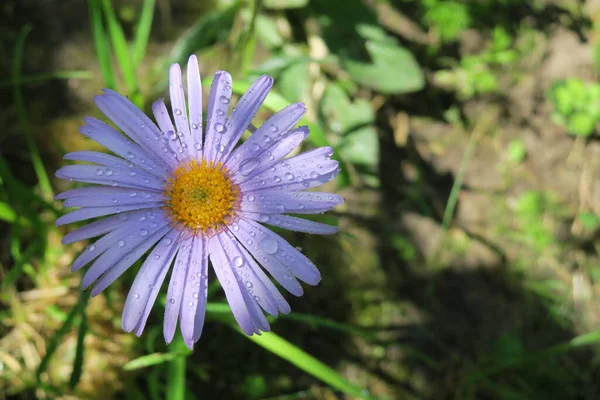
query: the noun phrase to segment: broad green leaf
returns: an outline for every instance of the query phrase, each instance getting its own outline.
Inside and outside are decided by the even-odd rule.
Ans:
[[[268,49],[271,50],[279,48],[283,45],[284,41],[283,37],[279,33],[277,26],[274,20],[268,16],[262,14],[258,14],[256,18],[255,27],[256,34],[261,43]]]
[[[16,221],[16,217],[17,217],[15,212],[7,203],[3,202],[0,201],[0,220],[3,220],[7,222],[12,223]]]
[[[246,336],[236,325],[236,330],[247,338],[276,355],[282,358],[318,379],[326,383],[332,387],[346,394],[359,398],[370,399],[375,399],[367,394],[366,391],[354,385],[342,377],[334,370],[306,352],[272,332],[264,332],[260,335]]]
[[[300,8],[304,7],[309,4],[309,0],[263,0],[262,3],[263,6],[268,9],[274,9],[279,10],[283,9]]]
[[[422,89],[425,83],[423,74],[420,67],[412,54],[406,49],[398,45],[385,42],[375,41],[367,41],[366,47],[373,63],[358,62],[350,59],[343,60],[343,66],[352,77],[360,84],[383,93],[388,93],[393,94],[414,92]]]
[[[309,69],[307,63],[296,63],[284,70],[279,77],[277,83],[283,97],[291,101],[306,101],[309,95],[310,81]]]
[[[338,84],[330,83],[327,87],[321,102],[321,112],[326,118],[329,128],[335,132],[346,133],[354,129],[368,125],[372,125],[375,121],[375,115],[369,102],[363,99],[359,99],[352,102],[344,90]]]
[[[376,166],[379,161],[379,144],[376,129],[372,126],[367,126],[352,131],[343,137],[338,147],[341,154],[344,159],[351,163],[372,166]]]

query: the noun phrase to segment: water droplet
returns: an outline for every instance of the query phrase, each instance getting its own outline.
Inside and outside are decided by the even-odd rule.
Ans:
[[[140,229],[139,231],[139,235],[143,237],[147,236],[148,235],[148,231],[145,229]]]
[[[265,143],[269,143],[271,141],[271,137],[267,135],[265,135],[264,138]]]
[[[318,177],[320,175],[317,172],[313,171],[310,173],[310,177],[314,179]]]
[[[104,174],[107,176],[112,176],[114,173],[115,172],[111,169],[106,169]]]
[[[246,280],[245,285],[247,288],[252,288],[253,286],[252,282],[248,281],[247,282]]]
[[[188,307],[191,307],[195,304],[191,301],[189,302],[188,303]]]
[[[135,295],[134,293],[134,298],[137,299],[141,298],[140,297],[140,295],[136,293]]]
[[[221,123],[216,123],[214,126],[215,129],[217,133],[224,134],[227,132],[227,128]]]
[[[221,117],[225,115],[225,112],[223,110],[219,109],[217,109],[216,114]]]
[[[228,97],[224,96],[220,96],[220,98],[219,99],[222,104],[228,104],[230,103],[230,99]]]
[[[262,222],[268,222],[269,220],[269,216],[265,214],[261,214],[263,215],[260,215],[259,220]]]
[[[237,256],[238,257],[235,257],[233,261],[234,261],[234,265],[237,267],[241,267],[244,263],[244,261],[241,257]]]
[[[281,179],[279,176],[275,176],[274,179],[275,182],[278,183],[282,180]]]
[[[174,304],[175,303],[175,299],[174,298],[170,298],[169,301],[170,304]]]
[[[105,172],[101,169],[97,169],[96,171],[96,175],[98,176],[102,176],[104,173]]]
[[[219,149],[219,152],[223,153],[225,151],[225,147],[224,145],[220,145],[218,151]]]
[[[193,298],[196,299],[198,299],[199,296],[197,292],[194,292],[193,294]]]
[[[167,136],[170,140],[174,141],[178,139],[178,137],[175,131],[169,131],[167,132]]]
[[[252,143],[251,146],[252,151],[256,151],[260,150],[260,145],[257,143]]]
[[[134,171],[130,171],[132,172],[129,172],[129,176],[131,176],[132,177],[136,175],[136,173]]]
[[[279,129],[276,125],[272,124],[271,124],[270,128],[271,132],[276,133],[280,130]]]
[[[127,157],[131,159],[134,158],[134,154],[131,152],[127,152]]]
[[[119,240],[118,242],[118,246],[121,247],[121,248],[125,246],[125,242],[123,240]]]
[[[294,175],[288,172],[288,173],[285,174],[286,179],[290,180],[290,181],[294,179]]]
[[[197,130],[199,128],[198,124],[192,124],[191,127],[192,129]]]
[[[118,186],[118,182],[113,180],[111,183],[111,186],[115,187]]]
[[[260,183],[260,184],[264,186],[266,184],[265,180],[261,180]]]
[[[175,115],[182,115],[182,111],[179,109],[175,109],[174,111]]]
[[[250,239],[248,239],[246,243],[249,245],[252,245],[253,243],[254,242]]]
[[[166,239],[165,240],[165,245],[170,245],[172,243],[172,239],[168,238]]]
[[[278,249],[278,245],[276,241],[267,237],[259,242],[260,247],[265,251],[265,253],[269,254],[271,255],[276,253]]]
[[[255,200],[255,196],[253,195],[248,195],[247,197],[248,201],[253,202]]]
[[[243,176],[247,176],[259,165],[259,161],[254,158],[250,158],[245,160],[240,164],[240,172]]]
[[[200,143],[196,142],[194,145],[194,148],[197,150],[201,150],[202,146]]]
[[[92,252],[95,251],[96,247],[94,244],[88,246],[88,251]]]

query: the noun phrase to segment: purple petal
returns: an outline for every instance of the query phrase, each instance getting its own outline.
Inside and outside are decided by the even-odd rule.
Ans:
[[[261,227],[260,231],[254,227],[251,223],[242,218],[236,223],[232,225],[232,232],[238,240],[271,276],[288,291],[296,296],[300,296],[304,293],[302,288],[294,276],[294,274],[287,265],[282,263],[274,254],[277,252],[277,248],[272,246],[278,246],[277,242],[273,240],[269,240],[262,231],[267,229]]]
[[[69,192],[78,191],[77,194],[71,193],[66,194],[69,196],[63,203],[65,207],[102,207],[109,206],[118,207],[126,205],[154,203],[164,201],[165,197],[160,193],[140,190],[109,187],[92,187],[74,189]]]
[[[261,159],[268,149],[297,124],[306,112],[306,106],[302,103],[296,103],[287,107],[275,114],[261,126],[248,139],[232,152],[226,163],[227,168],[232,171],[237,171],[242,162],[253,159]]]
[[[200,155],[200,151],[202,148],[202,127],[203,123],[202,118],[202,88],[197,57],[193,55],[188,58],[187,73],[187,79],[189,115],[189,119],[192,138],[193,140],[188,143],[195,151],[193,154]]]
[[[131,162],[135,165],[158,177],[164,178],[168,176],[166,167],[156,162],[150,157],[146,151],[136,144],[131,142],[121,134],[108,125],[92,117],[87,117],[82,120],[89,125],[80,126],[79,130],[83,135],[95,141],[114,153]]]
[[[182,301],[183,291],[186,284],[186,276],[190,261],[191,248],[193,239],[189,238],[182,242],[177,255],[168,290],[163,329],[164,338],[167,343],[171,342],[174,336]]]
[[[152,110],[160,130],[164,133],[172,131],[175,131],[175,128],[168,113],[168,110],[165,104],[163,99],[159,99],[152,104]]]
[[[160,230],[150,235],[147,239],[142,242],[113,266],[105,272],[92,289],[91,296],[96,296],[106,289],[108,287],[152,247],[169,232],[173,228],[166,226]]]
[[[277,215],[275,216],[269,216],[268,220],[264,223],[293,231],[311,233],[309,234],[328,235],[333,234],[338,232],[338,227],[304,219],[285,215]]]
[[[122,327],[124,331],[130,332],[138,327],[140,334],[143,329],[148,316],[159,292],[165,277],[174,258],[177,250],[176,240],[179,233],[175,230],[171,230],[158,244],[147,257],[137,274],[127,297],[124,307],[122,317]]]
[[[129,176],[129,170],[118,166],[107,167],[87,165],[69,165],[59,169],[55,175],[59,178],[97,184],[132,188],[162,192],[164,189],[165,182],[149,175],[139,176]]]
[[[208,267],[208,257],[207,253],[206,242],[204,238],[194,237],[191,246],[191,254],[183,291],[182,303],[180,314],[180,326],[185,345],[192,350],[194,344],[199,338],[203,329],[207,297]]]
[[[284,157],[300,145],[305,140],[309,133],[308,128],[303,126],[290,131],[274,143],[268,150],[256,158],[249,158],[241,162],[233,177],[233,181],[238,184],[242,183],[256,176],[262,172],[272,167],[276,164]]]
[[[152,104],[152,110],[163,133],[161,138],[162,138],[164,144],[163,153],[167,156],[171,163],[171,168],[173,169],[188,157],[188,145],[183,143],[182,139],[184,135],[182,131],[177,132],[170,119],[167,108],[163,99],[160,99]]]
[[[80,269],[87,264],[101,255],[110,248],[112,248],[120,239],[128,234],[135,229],[135,225],[127,224],[113,230],[102,237],[94,243],[88,246],[85,251],[80,254],[73,262],[71,267],[72,273]]]
[[[230,74],[225,71],[218,71],[215,75],[211,86],[207,111],[208,112],[206,136],[204,146],[204,158],[208,161],[216,160],[218,153],[224,151],[224,146],[219,145],[220,140],[220,136],[226,130],[227,117],[231,100],[232,88],[232,82]]]
[[[145,253],[141,253],[137,258],[132,257],[140,244],[152,237],[155,233],[160,231],[168,225],[169,221],[164,217],[160,217],[153,220],[147,219],[136,224],[132,230],[128,231],[126,235],[122,235],[117,242],[111,247],[109,251],[104,252],[91,266],[85,274],[82,280],[82,286],[85,290],[89,286],[110,268],[116,268],[115,263],[126,257],[134,262]]]
[[[193,149],[193,140],[191,136],[189,122],[188,124],[187,109],[180,65],[175,63],[171,65],[169,72],[169,87],[171,104],[175,122],[180,139],[185,152],[191,155],[188,151],[189,149]]]
[[[277,259],[288,270],[295,276],[301,280],[311,285],[316,285],[321,279],[320,273],[313,263],[305,256],[278,235],[265,227],[251,220],[242,218],[238,222],[241,231],[248,232],[250,236],[254,237],[259,246],[257,246],[262,252],[264,257],[272,259]],[[260,258],[255,256],[260,263],[265,265]],[[284,275],[284,279],[289,279],[289,277]],[[247,249],[251,252],[253,250]]]
[[[222,245],[219,239],[220,234],[209,240],[209,247],[210,259],[218,279],[225,293],[227,301],[236,320],[244,333],[251,335],[259,330],[255,325],[253,317],[248,308],[243,293],[240,289],[235,276],[233,276],[229,262],[223,250]]]
[[[339,165],[338,161],[328,159],[332,154],[331,148],[327,147],[323,147],[309,151],[293,157],[282,160],[270,169],[239,185],[240,189],[245,193],[252,191],[271,189],[295,191],[318,186],[335,178],[339,172]]]
[[[102,235],[106,233],[131,224],[130,221],[138,218],[146,212],[145,210],[126,212],[111,216],[88,224],[64,236],[61,243],[65,245],[87,239]]]
[[[277,315],[278,310],[278,306],[275,300],[275,296],[269,292],[262,281],[255,272],[255,269],[260,269],[243,249],[231,232],[220,235],[220,240],[224,248],[228,249],[225,252],[232,270],[235,274],[241,290],[248,292],[253,301],[257,303],[266,311],[272,315]]]
[[[258,214],[274,214],[289,213],[314,214],[326,212],[344,201],[341,196],[329,193],[315,192],[293,192],[274,190],[273,189],[257,192],[250,192],[243,195],[239,210]]]
[[[89,207],[79,209],[66,214],[58,218],[55,223],[58,226],[84,220],[112,214],[118,214],[122,212],[144,209],[155,209],[149,211],[159,211],[165,204],[161,202],[151,202],[149,203],[134,204],[116,207],[115,206],[101,207]]]
[[[166,167],[171,165],[170,155],[164,153],[164,149],[163,136],[157,126],[147,116],[125,97],[111,90],[105,89],[105,94],[95,97],[96,104],[112,122],[116,125],[128,136],[144,149],[150,158]]]
[[[267,75],[264,75],[255,82],[241,98],[232,112],[224,131],[220,135],[220,146],[224,146],[224,151],[218,155],[217,160],[224,161],[235,146],[249,125],[264,101],[273,84],[273,78]]]

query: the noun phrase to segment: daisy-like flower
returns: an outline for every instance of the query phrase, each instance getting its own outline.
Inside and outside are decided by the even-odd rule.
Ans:
[[[289,305],[263,270],[267,271],[281,286],[298,297],[304,293],[297,279],[314,286],[322,279],[316,266],[298,250],[262,224],[313,234],[334,234],[338,228],[285,214],[312,214],[325,212],[344,201],[339,195],[305,190],[332,180],[339,171],[338,162],[330,159],[333,152],[330,147],[322,147],[285,159],[310,134],[307,127],[294,128],[306,111],[302,102],[291,105],[275,114],[243,143],[236,147],[271,88],[274,79],[266,75],[257,80],[229,113],[232,91],[231,75],[224,71],[215,73],[208,103],[207,128],[203,135],[202,92],[197,58],[191,55],[187,68],[187,105],[180,66],[174,63],[170,69],[169,83],[172,119],[163,100],[155,102],[152,108],[157,125],[125,97],[109,89],[95,98],[96,105],[125,135],[95,118],[86,118],[80,132],[112,151],[115,155],[92,151],[80,151],[67,154],[64,159],[94,163],[65,166],[57,171],[56,177],[95,185],[69,190],[58,195],[66,207],[81,207],[57,219],[57,226],[104,216],[66,235],[63,245],[100,236],[73,262],[72,270],[76,271],[91,263],[82,280],[83,289],[93,286],[91,296],[99,294],[148,252],[127,296],[122,317],[123,330],[141,335],[150,312],[169,269],[173,266],[168,288],[163,330],[166,342],[173,340],[178,320],[185,344],[190,348],[201,337],[206,309],[209,260],[222,287],[235,319],[247,335],[271,329],[262,310],[274,316],[291,311]]]

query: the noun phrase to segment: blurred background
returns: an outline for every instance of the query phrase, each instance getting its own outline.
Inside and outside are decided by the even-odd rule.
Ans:
[[[600,0],[572,0],[3,0],[0,5],[0,292],[0,399],[359,399],[600,399],[600,256],[600,140]],[[136,272],[135,267],[100,296],[92,299],[78,287],[82,275],[70,273],[70,264],[86,244],[62,246],[59,241],[71,228],[55,228],[54,219],[65,212],[53,196],[73,185],[53,178],[65,152],[99,147],[77,132],[84,116],[103,117],[92,102],[103,87],[116,89],[147,111],[154,100],[166,95],[169,63],[184,63],[192,52],[198,55],[207,90],[212,74],[221,68],[231,72],[237,96],[264,72],[276,78],[276,86],[254,121],[256,126],[289,103],[303,100],[309,108],[304,121],[312,129],[306,148],[331,144],[343,165],[342,174],[325,189],[344,195],[347,202],[322,218],[340,226],[340,233],[327,238],[287,232],[285,236],[320,267],[324,279],[318,287],[307,287],[303,298],[286,295],[294,311],[272,323],[273,333],[249,339],[237,331],[218,284],[210,289],[208,321],[193,354],[178,340],[166,347],[162,335],[165,288],[140,339],[121,331],[120,320],[124,299]]]

